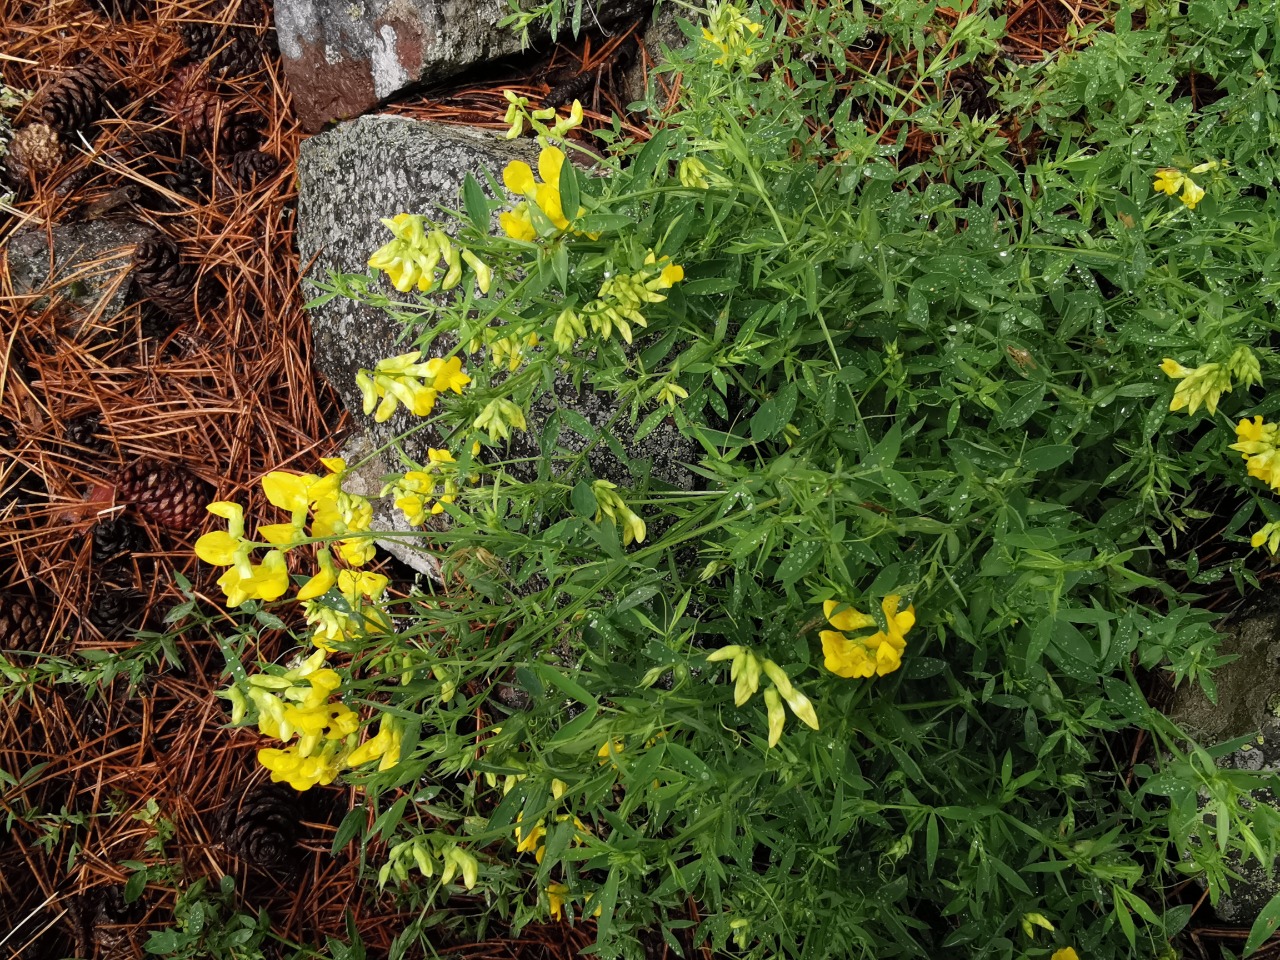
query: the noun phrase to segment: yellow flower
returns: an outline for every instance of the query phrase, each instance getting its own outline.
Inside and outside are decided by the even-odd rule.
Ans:
[[[709,183],[706,177],[709,171],[705,164],[699,159],[695,157],[688,157],[680,161],[678,168],[678,177],[682,186],[692,189],[709,189]]]
[[[1193,181],[1189,178],[1184,178],[1183,192],[1179,199],[1189,209],[1194,209],[1199,202],[1205,197],[1205,191]]]
[[[1050,932],[1054,932],[1054,926],[1049,920],[1040,913],[1032,912],[1023,915],[1021,919],[1021,926],[1025,935],[1030,938],[1034,937],[1037,926]]]
[[[1263,416],[1259,415],[1252,420],[1243,419],[1237,424],[1236,431],[1238,442],[1230,445],[1230,449],[1240,452],[1246,461],[1248,475],[1261,480],[1276,490],[1280,489],[1280,424],[1263,422]]]
[[[374,413],[375,422],[381,423],[389,419],[399,405],[403,405],[417,416],[427,416],[433,410],[438,394],[450,389],[459,394],[470,379],[461,369],[461,361],[455,357],[448,360],[434,357],[423,363],[421,351],[414,351],[379,361],[372,371],[362,369],[357,374],[357,383],[362,395],[364,414]]]
[[[455,844],[451,844],[443,852],[444,867],[441,876],[441,884],[449,884],[457,872],[461,872],[465,889],[470,890],[474,888],[478,880],[478,862],[474,856],[468,852],[463,850]]]
[[[228,521],[228,531],[212,531],[203,535],[195,542],[194,551],[201,560],[216,566],[228,566],[236,563],[239,556],[243,551],[246,557],[251,548],[244,540],[244,527],[243,508],[234,502],[221,501],[211,503],[205,507],[207,511]]]
[[[824,602],[824,612],[830,623],[840,631],[820,631],[825,660],[824,665],[830,671],[844,678],[883,676],[899,668],[906,644],[905,635],[915,624],[914,606],[910,606],[904,611],[898,612],[899,595],[889,595],[882,600],[882,609],[886,622],[886,628],[864,637],[851,639],[845,636],[844,632],[875,626],[875,621],[869,616],[849,607],[841,608],[841,604],[833,600]]]
[[[719,50],[722,55],[713,61],[714,65],[725,66],[751,56],[753,49],[747,42],[748,37],[753,36],[761,30],[760,25],[749,20],[738,7],[731,3],[724,3],[709,14],[709,26],[702,29],[704,39]]]
[[[450,390],[458,394],[462,393],[465,386],[470,383],[470,379],[462,369],[462,362],[457,356],[446,359],[436,358],[429,359],[426,365],[427,373],[432,379],[432,388],[440,394]]]
[[[1266,544],[1269,552],[1274,556],[1280,549],[1280,522],[1272,522],[1265,525],[1253,534],[1251,538],[1251,546],[1256,549]]]
[[[1241,345],[1236,347],[1227,362],[1227,369],[1233,381],[1237,383],[1243,383],[1246,387],[1262,383],[1260,363],[1257,357],[1249,347]]]
[[[1153,185],[1153,189],[1171,196],[1175,195],[1182,187],[1185,177],[1178,168],[1161,168],[1157,170]]]
[[[540,820],[525,834],[521,825],[522,813],[518,813],[517,820],[514,830],[517,843],[516,849],[517,853],[537,852],[540,848],[542,839],[545,835],[544,821]],[[539,863],[543,857],[538,856]]]
[[[785,722],[785,712],[782,707],[780,695],[776,687],[771,687],[765,691],[764,697],[767,709],[768,727],[768,747],[773,748],[780,740]]]
[[[1066,947],[1057,951],[1051,956],[1050,960],[1079,960],[1077,953],[1072,947]]]
[[[586,336],[586,326],[584,321],[572,308],[566,307],[561,312],[557,318],[553,334],[553,340],[558,350],[563,353],[570,352],[576,340]]]
[[[333,782],[340,770],[337,743],[330,745],[335,749],[327,749],[318,756],[302,757],[295,746],[283,749],[263,748],[256,753],[259,763],[270,771],[272,782],[286,782],[297,791],[304,791],[318,784],[327,785]]]
[[[400,761],[401,737],[397,722],[390,714],[383,714],[379,724],[379,732],[367,740],[347,757],[346,763],[353,768],[376,759],[379,760],[378,771],[384,771],[394,766]]]
[[[531,242],[537,238],[537,232],[533,225],[529,212],[528,203],[521,202],[514,207],[512,211],[499,213],[499,225],[508,237],[520,241]]]
[[[620,525],[623,533],[623,545],[628,546],[633,542],[642,543],[647,535],[647,529],[644,522],[622,499],[615,491],[616,485],[608,481],[598,480],[591,483],[598,509],[593,521],[598,523],[602,515],[606,515]]]
[[[492,442],[506,441],[509,437],[511,429],[526,430],[527,426],[523,410],[509,399],[494,399],[489,402],[472,424],[475,429],[482,429],[487,431]]]
[[[674,409],[677,405],[679,400],[687,399],[689,395],[685,389],[675,382],[666,382],[660,387],[655,399],[660,403],[664,403]]]
[[[229,607],[236,607],[250,599],[269,601],[277,599],[287,591],[289,584],[288,574],[283,552],[271,549],[264,557],[261,564],[253,564],[246,554],[237,557],[237,561],[217,581],[226,596]]]
[[[568,893],[568,887],[558,882],[553,882],[547,888],[547,893],[550,917],[554,920],[562,920],[565,898]]]
[[[337,574],[330,551],[322,549],[316,557],[321,569],[307,581],[298,591],[297,600],[301,602],[321,596],[336,584]]]
[[[619,738],[614,738],[604,743],[597,752],[597,756],[600,760],[601,765],[612,762],[615,757],[619,756],[623,753],[625,748],[624,741]]]
[[[553,146],[546,146],[541,150],[538,160],[538,174],[542,182],[538,183],[529,164],[523,161],[513,161],[504,168],[502,178],[507,189],[536,205],[557,230],[562,231],[569,227],[569,221],[563,210],[559,186],[560,172],[567,159],[563,151]],[[537,236],[528,205],[521,209],[520,205],[508,215],[500,215],[499,221],[507,235],[520,240],[533,240]],[[580,207],[575,216],[581,216],[585,211]]]
[[[1231,376],[1223,365],[1218,363],[1207,363],[1195,368],[1186,368],[1173,359],[1165,358],[1159,368],[1170,378],[1179,380],[1169,407],[1172,412],[1187,408],[1193,415],[1202,403],[1211,414],[1215,414],[1221,395],[1232,390]]]

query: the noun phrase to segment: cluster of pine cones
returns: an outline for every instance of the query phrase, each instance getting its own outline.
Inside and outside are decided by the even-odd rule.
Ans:
[[[192,323],[213,304],[214,284],[202,282],[192,243],[183,243],[183,213],[260,186],[278,170],[277,158],[262,150],[266,121],[240,91],[244,81],[263,80],[276,52],[268,0],[215,0],[176,25],[189,53],[155,92],[130,90],[130,70],[109,52],[87,54],[81,63],[45,85],[17,117],[17,127],[0,162],[0,177],[19,192],[52,183],[61,195],[71,195],[90,173],[126,169],[111,194],[119,197],[111,216],[143,219],[155,225],[133,251],[132,295],[142,302],[142,333],[163,339],[183,324]],[[201,525],[213,489],[181,464],[145,459],[126,464],[114,477],[114,501],[126,511],[100,520],[91,530],[93,587],[79,617],[106,638],[121,638],[147,625],[147,598],[137,587],[148,577],[137,556],[153,549],[139,519],[158,529],[185,534]],[[0,589],[0,650],[41,650],[51,628],[52,603],[18,589]],[[67,421],[63,441],[84,463],[111,457],[112,443],[103,434],[97,412]],[[113,20],[134,20],[152,15],[148,0],[84,0],[99,13]],[[65,162],[93,148],[104,160],[69,173]],[[14,493],[17,483],[0,475],[0,499],[33,500],[28,493]],[[0,446],[14,448],[2,435]],[[40,484],[33,474],[24,483]]]

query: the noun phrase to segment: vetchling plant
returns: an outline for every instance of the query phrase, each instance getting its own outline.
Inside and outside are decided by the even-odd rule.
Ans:
[[[333,843],[366,845],[370,883],[415,916],[396,945],[401,956],[458,900],[475,923],[595,922],[598,955],[640,957],[639,931],[741,957],[1167,958],[1191,911],[1172,891],[1196,876],[1216,901],[1230,886],[1229,854],[1275,858],[1276,812],[1247,798],[1264,777],[1216,768],[1213,756],[1145,700],[1153,672],[1213,691],[1217,618],[1163,577],[1177,563],[1194,586],[1227,574],[1252,589],[1246,537],[1274,549],[1280,509],[1256,490],[1280,477],[1273,353],[1278,228],[1276,32],[1259,5],[1151,0],[1084,29],[1057,54],[1029,64],[1003,55],[1004,17],[985,1],[959,15],[935,2],[884,1],[873,10],[814,2],[784,11],[715,6],[662,70],[680,75],[679,100],[642,145],[605,130],[603,159],[569,139],[582,111],[563,119],[512,95],[509,123],[538,137],[538,159],[467,184],[456,224],[396,210],[367,276],[335,277],[327,289],[408,315],[412,348],[361,373],[366,412],[383,421],[401,406],[425,421],[428,457],[385,480],[394,503],[443,561],[444,582],[394,602],[372,560],[371,504],[342,490],[346,463],[326,459],[326,475],[267,474],[263,491],[291,519],[248,528],[237,504],[210,506],[229,526],[200,538],[198,555],[219,566],[229,606],[293,616],[305,649],[291,665],[230,665],[232,722],[257,724],[271,776],[300,790],[344,778],[365,791]],[[1189,548],[1202,520],[1225,503],[1233,513],[1225,537],[1241,546],[1227,568],[1202,572]],[[632,451],[662,427],[676,430],[684,481]],[[969,113],[949,83],[961,70],[986,76],[988,114]],[[611,399],[602,427],[559,398],[567,382]],[[1216,99],[1198,102],[1180,89],[1187,74],[1216,78]],[[294,595],[286,554],[317,551]],[[1237,436],[1209,424],[1230,389]],[[869,42],[888,44],[893,59],[851,58]],[[525,434],[540,454],[518,463],[511,443]]]

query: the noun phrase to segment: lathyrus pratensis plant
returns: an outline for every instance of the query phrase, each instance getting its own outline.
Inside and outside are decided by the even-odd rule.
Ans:
[[[640,956],[636,931],[650,926],[739,957],[1164,957],[1187,912],[1165,897],[1186,873],[1204,877],[1215,899],[1227,888],[1226,853],[1274,854],[1266,809],[1240,805],[1249,777],[1225,773],[1143,698],[1144,670],[1208,685],[1216,640],[1210,615],[1160,579],[1162,551],[1196,514],[1192,498],[1230,477],[1185,443],[1170,410],[1213,411],[1224,390],[1265,380],[1270,356],[1252,345],[1274,328],[1258,263],[1277,256],[1271,154],[1227,124],[1197,124],[1173,88],[1182,21],[1148,2],[1143,30],[1123,20],[1047,65],[1006,64],[996,101],[1027,128],[1041,103],[1039,161],[1017,170],[996,143],[909,155],[905,123],[961,135],[945,76],[998,50],[1005,20],[978,11],[926,31],[934,7],[888,2],[876,27],[920,74],[869,74],[850,91],[818,67],[870,29],[863,13],[842,6],[806,5],[787,18],[722,3],[665,69],[681,74],[679,101],[642,145],[601,134],[611,149],[588,178],[571,161],[578,108],[565,119],[511,95],[507,122],[539,139],[537,164],[511,163],[484,188],[468,179],[459,229],[399,211],[367,278],[336,278],[330,289],[361,293],[382,273],[399,292],[450,293],[394,304],[417,312],[415,349],[360,374],[366,412],[385,420],[399,405],[428,420],[429,459],[387,479],[386,491],[411,524],[448,518],[422,545],[442,553],[447,587],[391,605],[384,581],[368,573],[368,504],[341,490],[341,463],[327,476],[263,480],[269,500],[293,516],[247,540],[235,505],[212,505],[231,529],[201,538],[200,556],[226,566],[227,601],[282,601],[290,588],[283,553],[318,548],[318,572],[298,592],[313,651],[289,667],[233,668],[232,721],[258,723],[271,775],[302,789],[343,776],[363,786],[376,831],[357,808],[336,840],[379,841],[376,881],[414,911],[468,888],[480,912],[513,922],[594,920],[600,955]],[[624,463],[629,480],[594,474],[592,451],[620,452],[665,421],[687,439],[693,489],[668,487],[641,460]],[[1269,406],[1236,428],[1250,474],[1275,487],[1277,438]],[[616,398],[618,414],[601,429],[559,403],[555,383],[575,383]],[[543,458],[532,473],[510,470],[508,441],[533,431]],[[1259,43],[1242,8],[1217,27]],[[1130,743],[1153,744],[1131,768]],[[406,929],[402,950],[433,920]]]

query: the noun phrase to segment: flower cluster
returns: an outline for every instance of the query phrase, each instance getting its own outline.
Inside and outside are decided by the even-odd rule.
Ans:
[[[883,676],[899,668],[906,643],[905,636],[915,624],[914,607],[909,605],[905,611],[899,612],[900,596],[891,594],[883,599],[881,607],[887,626],[863,637],[849,638],[846,633],[877,626],[874,618],[849,606],[830,599],[824,603],[824,614],[835,630],[820,631],[826,669],[844,678]]]
[[[709,182],[707,176],[710,171],[704,163],[696,157],[686,157],[679,162],[678,169],[678,177],[682,186],[691,189],[700,189],[704,190],[709,188]]]
[[[392,878],[404,882],[408,880],[410,867],[415,866],[424,877],[432,878],[437,870],[435,860],[439,860],[441,885],[447,885],[460,875],[464,888],[472,891],[478,882],[479,864],[475,856],[452,842],[445,843],[442,849],[436,850],[425,837],[419,836],[394,845],[389,851],[388,859],[378,871],[378,884],[381,889]]]
[[[643,543],[647,532],[645,523],[623,500],[616,492],[616,485],[606,480],[597,480],[592,482],[592,489],[598,508],[594,518],[594,522],[599,522],[602,516],[606,515],[621,527],[624,546],[629,546],[632,542]]]
[[[473,422],[472,426],[479,430],[485,430],[488,434],[491,442],[497,443],[508,439],[513,428],[522,431],[528,429],[523,409],[513,401],[503,398],[495,398],[489,402]]]
[[[335,583],[344,602],[342,607],[299,594],[305,602],[303,607],[307,625],[312,628],[311,642],[323,651],[333,652],[335,643],[349,640],[355,637],[389,633],[392,627],[391,619],[381,604],[389,582],[387,577],[367,571],[341,570],[336,573]]]
[[[379,361],[372,371],[363,369],[358,371],[356,381],[362,395],[364,414],[374,413],[374,422],[386,422],[401,403],[416,416],[425,417],[433,410],[439,394],[451,390],[459,395],[470,380],[457,357],[422,359],[422,351],[414,351]]]
[[[487,294],[492,281],[492,270],[470,251],[457,245],[441,230],[426,231],[423,216],[401,213],[390,219],[380,220],[396,237],[376,251],[368,260],[368,266],[386,273],[396,290],[405,294],[415,287],[422,292],[428,292],[435,288],[437,267],[443,264],[446,272],[440,282],[440,289],[450,290],[461,281],[464,261],[474,272],[478,294]]]
[[[546,146],[540,152],[538,160],[538,172],[542,182],[537,181],[530,166],[523,161],[512,161],[503,170],[503,182],[509,191],[526,199],[517,204],[514,210],[499,214],[499,225],[512,240],[533,241],[540,235],[534,217],[539,216],[549,222],[557,232],[569,229],[570,221],[563,210],[559,183],[561,170],[566,160],[566,154],[555,146]],[[579,207],[573,217],[581,216],[586,211]]]
[[[733,3],[723,3],[709,14],[709,25],[702,28],[703,39],[720,50],[720,56],[713,61],[716,66],[726,66],[748,59],[754,52],[748,41],[761,31],[761,25],[752,21]]]
[[[353,767],[378,759],[380,771],[395,765],[399,760],[400,734],[393,718],[384,714],[378,734],[359,747],[354,747],[360,719],[343,703],[331,699],[341,686],[340,674],[324,665],[325,651],[319,650],[282,674],[268,673],[249,676],[247,694],[234,685],[225,693],[232,705],[232,724],[241,723],[251,702],[256,709],[259,732],[287,744],[284,748],[261,748],[257,754],[259,762],[271,772],[272,782],[286,782],[297,791],[331,783],[344,767]]]
[[[1179,381],[1170,404],[1171,412],[1186,408],[1193,415],[1202,403],[1211,414],[1215,414],[1221,395],[1230,392],[1236,382],[1248,386],[1262,383],[1260,364],[1255,354],[1247,346],[1237,346],[1225,363],[1211,362],[1192,368],[1185,367],[1175,360],[1165,357],[1159,368],[1168,376]]]
[[[1173,196],[1181,192],[1180,201],[1189,209],[1193,209],[1205,197],[1205,190],[1196,183],[1189,174],[1184,173],[1177,167],[1158,168],[1153,184],[1153,190]],[[1192,167],[1188,173],[1198,175],[1218,170],[1228,165],[1226,161],[1211,160]]]
[[[748,648],[738,645],[729,645],[714,652],[706,658],[710,663],[732,660],[730,677],[735,683],[735,704],[742,707],[758,690],[762,674],[772,682],[764,694],[768,723],[768,745],[770,749],[780,741],[785,722],[785,712],[782,705],[784,700],[797,718],[814,730],[819,729],[819,722],[812,704],[804,694],[797,690],[784,670],[772,660],[760,658]]]
[[[645,258],[642,269],[634,273],[607,276],[600,287],[598,298],[585,306],[579,313],[570,308],[564,309],[556,321],[553,338],[557,348],[564,353],[571,351],[575,342],[586,334],[586,324],[603,337],[609,338],[615,326],[629,345],[633,341],[631,326],[647,327],[647,321],[640,309],[646,304],[664,302],[667,298],[661,291],[669,289],[684,278],[683,267],[670,263],[666,256],[658,260],[651,249]]]
[[[1237,442],[1230,445],[1230,449],[1240,452],[1247,464],[1248,475],[1266,482],[1273,490],[1280,490],[1280,424],[1265,422],[1260,414],[1251,419],[1242,419],[1236,426]]]
[[[428,448],[428,463],[420,470],[409,471],[386,485],[381,492],[380,496],[393,495],[395,505],[404,515],[408,523],[415,526],[423,523],[428,515],[437,515],[443,512],[445,504],[453,504],[458,492],[456,473],[451,467],[456,461],[448,450]]]
[[[342,458],[327,458],[322,461],[330,472],[326,477],[273,472],[263,477],[261,486],[269,502],[291,514],[289,522],[259,526],[258,537],[272,546],[258,564],[253,562],[253,553],[259,547],[244,536],[243,508],[235,502],[220,501],[209,504],[206,510],[227,520],[229,529],[203,534],[194,545],[197,556],[209,564],[230,567],[218,580],[230,607],[236,607],[250,599],[269,601],[282,597],[290,585],[284,554],[307,539],[306,518],[311,517],[310,538],[336,540],[335,548],[347,566],[357,567],[371,560],[375,549],[369,533],[373,507],[365,498],[343,492],[339,483],[346,466]],[[332,554],[326,549],[319,553],[320,570],[299,590],[299,599],[305,600],[324,594],[337,580]]]
[[[571,106],[569,116],[563,120],[557,119],[556,108],[531,109],[528,98],[517,95],[508,88],[503,94],[509,105],[504,116],[504,121],[509,127],[505,139],[512,140],[522,135],[526,121],[531,126],[541,144],[546,145],[549,139],[563,140],[568,132],[580,126],[583,121],[583,107],[579,100],[574,100]],[[554,121],[551,127],[545,126],[547,120]]]

